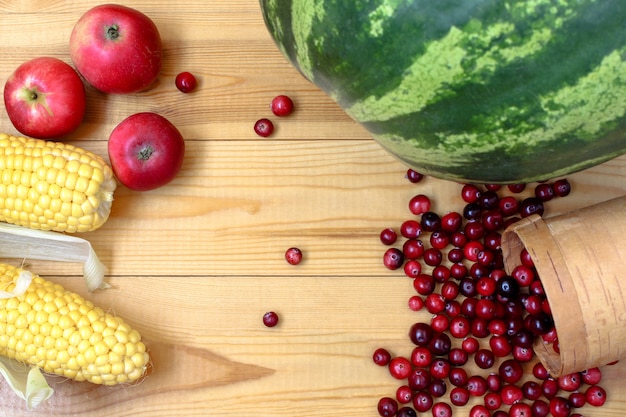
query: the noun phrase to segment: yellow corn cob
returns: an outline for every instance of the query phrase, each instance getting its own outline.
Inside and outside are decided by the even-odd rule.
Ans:
[[[91,152],[69,144],[0,134],[0,220],[10,223],[41,230],[50,230],[70,233],[91,231],[97,229],[108,219],[116,183],[112,170],[101,157]]]
[[[0,299],[0,354],[41,368],[45,372],[52,373],[78,381],[89,381],[96,384],[110,385],[132,382],[143,376],[148,366],[149,357],[140,335],[120,318],[107,313],[82,297],[36,275],[32,275],[32,281],[24,294],[16,297]],[[32,274],[22,269],[0,262],[0,289],[11,293],[20,274]]]

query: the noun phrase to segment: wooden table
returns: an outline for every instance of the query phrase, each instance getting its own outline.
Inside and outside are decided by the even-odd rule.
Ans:
[[[107,267],[111,290],[87,294],[77,264],[29,261],[32,270],[58,282],[122,316],[141,332],[152,354],[154,372],[138,386],[106,388],[49,377],[57,393],[37,410],[37,416],[320,416],[375,416],[378,397],[394,394],[399,382],[370,361],[375,348],[384,347],[401,356],[411,353],[406,331],[413,322],[428,319],[428,314],[410,312],[405,303],[413,291],[410,279],[384,268],[378,233],[387,226],[396,227],[410,216],[406,203],[415,193],[426,193],[434,198],[436,211],[459,209],[459,184],[430,178],[415,186],[403,178],[406,168],[387,154],[325,95],[301,77],[280,54],[267,33],[256,0],[190,0],[185,2],[136,0],[125,3],[146,13],[157,23],[164,43],[164,67],[156,87],[144,93],[127,96],[104,95],[89,89],[86,123],[68,140],[105,156],[108,133],[125,117],[138,111],[154,111],[167,117],[180,128],[187,142],[186,160],[179,176],[168,186],[143,194],[119,187],[110,219],[101,229],[82,236],[89,239]],[[68,41],[74,22],[96,1],[9,0],[0,3],[0,82],[23,61],[41,55],[53,55],[69,62]],[[548,205],[549,216],[625,194],[626,157],[622,157],[569,177],[574,186],[573,195]],[[611,398],[602,409],[584,408],[584,416],[623,416],[626,411],[625,367],[618,364],[605,370],[604,384]],[[266,140],[255,135],[251,127],[258,118],[270,116],[269,101],[281,92],[292,96],[298,109],[290,118],[276,119],[276,134]],[[1,414],[13,417],[34,415],[0,382]],[[174,76],[184,70],[199,76],[198,91],[186,96],[175,89]],[[292,245],[304,251],[305,261],[296,267],[286,264],[282,254]],[[276,310],[282,319],[279,328],[265,328],[260,319],[266,310]],[[0,114],[0,131],[16,133],[3,110]]]

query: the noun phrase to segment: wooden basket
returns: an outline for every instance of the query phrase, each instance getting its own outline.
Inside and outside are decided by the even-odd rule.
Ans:
[[[509,272],[520,263],[520,253],[526,247],[534,262],[551,308],[559,341],[560,354],[555,352],[552,345],[544,343],[539,337],[534,347],[537,355],[551,375],[555,377],[603,365],[626,357],[626,195],[606,202],[551,218],[544,219],[536,215],[525,218],[506,229],[502,237],[502,246],[505,268]]]

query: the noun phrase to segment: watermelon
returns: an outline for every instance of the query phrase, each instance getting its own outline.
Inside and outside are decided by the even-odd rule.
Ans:
[[[582,170],[626,153],[626,0],[259,0],[267,29],[281,51],[303,76],[324,91],[354,119],[365,127],[383,148],[412,168],[428,175],[461,182],[510,183],[545,180]]]

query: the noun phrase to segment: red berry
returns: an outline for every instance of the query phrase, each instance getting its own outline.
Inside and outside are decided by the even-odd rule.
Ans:
[[[601,380],[602,376],[601,370],[597,367],[595,367],[586,370],[581,373],[584,384],[585,383],[589,385],[594,385],[598,384]]]
[[[391,359],[391,355],[388,350],[387,350],[383,348],[379,348],[374,351],[373,356],[373,362],[376,364],[380,366],[387,366],[389,363]]]
[[[188,72],[181,72],[176,76],[175,81],[176,86],[181,92],[186,93],[190,93],[196,88],[197,84],[197,79],[192,73]]]
[[[469,413],[469,417],[490,417],[490,413],[489,409],[485,406],[477,404],[478,405],[475,405],[471,408]]]
[[[509,411],[509,417],[535,417],[532,413],[532,409],[530,405],[523,403],[517,403],[512,405]]]
[[[274,126],[270,119],[265,118],[264,118],[257,120],[254,125],[254,130],[257,134],[258,135],[262,137],[268,137],[272,134],[274,130]]]
[[[419,194],[410,199],[409,204],[409,210],[415,215],[420,215],[424,213],[429,211],[431,206],[431,202],[430,198],[423,194]]]
[[[424,307],[424,303],[423,299],[419,296],[418,295],[414,295],[409,298],[408,303],[409,308],[413,311],[419,311]]]
[[[408,180],[412,183],[419,183],[424,177],[424,175],[412,169],[408,169],[406,173],[406,176]]]
[[[404,404],[410,403],[412,401],[413,395],[413,391],[409,386],[405,385],[402,385],[397,388],[396,393],[396,399],[399,403]]]
[[[411,356],[411,363],[416,366],[422,368],[429,367],[432,362],[433,357],[432,354],[428,348],[424,346],[416,346],[413,350]]]
[[[383,258],[383,262],[386,267],[391,270],[395,270],[401,267],[404,261],[404,257],[403,252],[396,248],[389,248],[385,253]]]
[[[379,400],[378,405],[378,412],[381,417],[391,417],[395,416],[398,410],[398,404],[396,400],[392,398],[388,397],[384,397]]]
[[[278,314],[276,312],[271,311],[267,312],[263,315],[263,322],[265,326],[270,327],[274,327],[278,324],[279,320]]]
[[[550,412],[553,417],[569,417],[571,410],[571,405],[567,399],[559,396],[550,399],[549,405],[550,407]]]
[[[302,260],[303,255],[300,249],[295,247],[290,247],[292,248],[287,249],[285,253],[285,258],[287,262],[291,265],[295,265],[299,264]]]
[[[446,403],[442,402],[438,402],[433,405],[432,409],[432,413],[433,417],[452,417],[452,410],[451,406]]]
[[[277,116],[281,117],[286,116],[292,113],[294,106],[292,99],[285,95],[279,95],[274,97],[271,103],[271,111]]]
[[[593,385],[588,388],[585,392],[586,399],[587,403],[595,407],[602,406],[606,401],[606,391],[601,387],[597,385]]]
[[[453,405],[458,406],[463,406],[467,404],[469,400],[470,396],[468,390],[463,387],[457,386],[451,390],[450,395],[450,401]]]
[[[411,371],[411,363],[407,358],[403,357],[394,357],[389,363],[389,371],[392,376],[397,379],[406,379]]]
[[[391,228],[386,228],[380,232],[380,238],[381,242],[385,245],[391,245],[395,243],[397,239],[397,235],[396,231]]]

